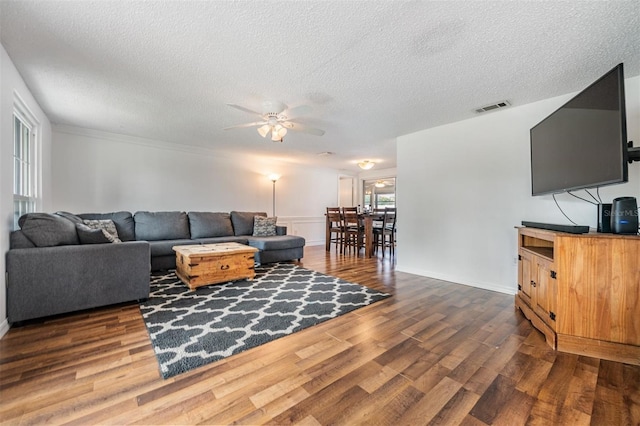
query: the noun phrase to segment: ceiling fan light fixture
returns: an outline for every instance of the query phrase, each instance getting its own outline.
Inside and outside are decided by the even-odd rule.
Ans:
[[[359,161],[358,165],[361,169],[366,170],[368,170],[374,167],[375,163],[368,160],[365,160],[360,162]]]
[[[241,124],[225,128],[225,130],[239,128],[259,126],[256,130],[265,139],[271,132],[271,139],[274,141],[282,142],[282,138],[287,134],[287,129],[319,136],[323,136],[326,131],[301,124],[289,121],[289,114],[285,114],[288,109],[287,105],[280,102],[265,101],[263,104],[263,112],[259,113],[248,108],[243,107],[239,105],[229,104],[229,106],[242,111],[259,116],[262,121]],[[309,112],[310,107],[306,106],[299,106],[290,110],[294,117],[298,115],[304,115]]]
[[[271,128],[272,127],[267,124],[265,124],[257,129],[258,133],[264,138],[265,138],[271,129]]]
[[[375,183],[375,187],[380,188],[385,187],[385,185],[383,181],[378,181]]]

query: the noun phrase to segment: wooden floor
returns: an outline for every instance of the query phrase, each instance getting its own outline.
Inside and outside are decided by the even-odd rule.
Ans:
[[[302,266],[392,293],[393,297],[246,352],[166,380],[161,379],[153,351],[137,305],[118,306],[70,315],[11,329],[0,341],[0,421],[4,424],[256,424],[347,425],[493,424],[640,425],[640,367],[556,352],[547,347],[542,336],[515,310],[512,296],[398,272],[388,259],[327,255],[323,247],[307,247]]]

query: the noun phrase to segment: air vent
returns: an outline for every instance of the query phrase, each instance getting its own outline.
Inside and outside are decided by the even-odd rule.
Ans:
[[[328,156],[335,155],[335,152],[326,151],[324,152],[320,152],[315,155],[322,156]]]
[[[490,105],[484,106],[480,108],[475,109],[476,114],[477,113],[481,113],[490,111],[510,106],[510,104],[508,101],[504,100]]]

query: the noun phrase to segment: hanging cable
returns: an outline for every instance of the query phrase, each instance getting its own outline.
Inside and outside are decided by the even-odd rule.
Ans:
[[[597,205],[597,198],[595,203],[589,200],[578,196],[569,191],[567,193],[570,195],[583,201],[585,201],[595,205]],[[555,197],[554,198],[555,200]]]
[[[572,224],[577,225],[574,221],[573,221],[567,216],[559,205],[556,199],[555,194],[552,194],[553,199],[556,205],[561,212]],[[579,198],[581,197],[576,197]],[[585,201],[587,201],[586,199]]]
[[[590,193],[588,189],[585,189],[585,192],[591,196],[594,200],[596,203],[600,203],[600,201],[594,196]]]

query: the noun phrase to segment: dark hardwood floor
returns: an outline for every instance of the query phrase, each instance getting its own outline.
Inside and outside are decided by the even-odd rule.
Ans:
[[[393,297],[254,349],[166,380],[160,378],[156,360],[137,305],[111,307],[54,318],[12,329],[0,340],[0,423],[5,424],[291,424],[310,425],[359,424],[400,425],[438,424],[495,425],[546,424],[640,425],[640,367],[551,351],[544,339],[515,308],[512,296],[398,272],[388,259],[325,254],[324,247],[306,247],[302,266],[392,293]]]

